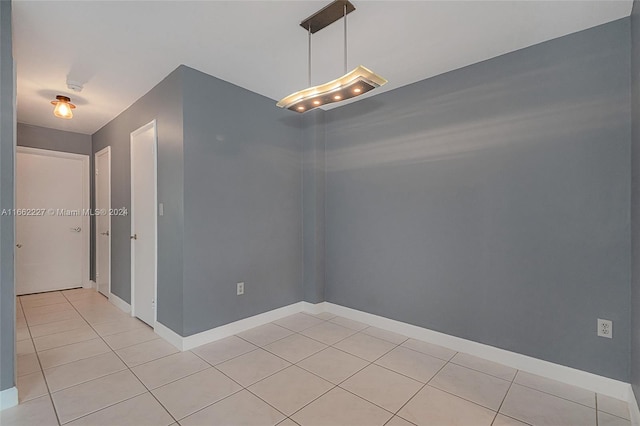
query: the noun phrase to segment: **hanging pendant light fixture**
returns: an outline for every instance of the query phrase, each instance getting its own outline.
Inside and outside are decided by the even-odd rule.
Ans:
[[[56,96],[57,101],[50,101],[55,107],[53,112],[55,116],[60,118],[67,119],[71,119],[73,116],[72,109],[76,109],[76,106],[70,103],[71,99],[69,97],[61,95]]]
[[[347,15],[356,9],[348,0],[336,0],[299,24],[308,31],[308,84],[311,86],[311,35],[341,18],[344,18],[344,69],[345,75],[330,82],[298,91],[280,100],[276,105],[279,107],[302,113],[321,106],[357,97],[387,83],[387,80],[361,65],[347,73]]]

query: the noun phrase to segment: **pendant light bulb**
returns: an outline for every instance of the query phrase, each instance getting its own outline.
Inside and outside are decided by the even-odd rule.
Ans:
[[[55,106],[53,112],[56,117],[66,119],[71,119],[73,116],[72,109],[76,109],[76,106],[70,103],[70,98],[62,95],[56,96],[57,101],[50,101]]]

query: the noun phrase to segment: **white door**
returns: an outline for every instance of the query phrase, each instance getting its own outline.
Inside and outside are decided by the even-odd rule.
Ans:
[[[17,295],[78,287],[88,284],[89,242],[89,217],[87,213],[89,206],[89,156],[29,148],[18,147],[16,157],[16,208],[14,212],[16,216],[16,291]]]
[[[108,297],[110,293],[111,242],[111,193],[110,184],[111,178],[110,147],[106,147],[95,155],[95,176],[96,212],[96,278],[97,288],[99,292]]]
[[[131,133],[131,223],[132,277],[132,314],[148,324],[154,326],[155,318],[157,243],[156,190],[156,123],[154,121]]]

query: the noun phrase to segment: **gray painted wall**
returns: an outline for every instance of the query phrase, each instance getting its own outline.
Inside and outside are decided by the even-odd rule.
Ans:
[[[303,185],[302,189],[303,203],[303,297],[306,302],[317,303],[324,301],[324,283],[325,265],[324,261],[325,209],[325,133],[324,111],[319,109],[308,113],[303,116],[304,123],[303,174]]]
[[[616,379],[629,381],[630,301],[630,64],[629,19],[623,19],[460,69],[327,112],[326,117],[326,297],[328,301]],[[613,340],[596,337],[597,317],[614,320]]]
[[[12,38],[11,1],[0,1],[0,209],[12,209],[14,205],[14,177],[15,132],[14,99],[15,92],[14,69],[12,53]],[[15,384],[15,301],[14,278],[14,221],[13,216],[0,216],[0,372],[0,390],[12,388]]]
[[[157,119],[158,145],[158,200],[165,204],[165,215],[158,218],[158,320],[178,333],[182,333],[182,236],[183,214],[182,91],[182,68],[178,68],[139,100],[92,136],[93,153],[96,153],[107,146],[111,146],[112,164],[111,180],[112,188],[112,208],[130,207],[130,133],[153,120]],[[129,216],[113,216],[112,221],[112,240],[111,291],[126,302],[130,302],[131,289],[130,234],[131,225]]]
[[[20,123],[17,123],[17,145],[22,146],[64,152],[88,155],[92,155],[91,142],[91,136],[83,134],[53,129]]]
[[[184,336],[189,335],[302,300],[302,182],[301,117],[276,107],[273,100],[187,67],[183,67],[184,149]],[[236,296],[236,282],[245,282],[245,295]]]
[[[640,1],[634,0],[631,18],[631,69],[632,109],[632,208],[632,286],[631,299],[632,307],[631,330],[631,381],[636,398],[640,406]]]

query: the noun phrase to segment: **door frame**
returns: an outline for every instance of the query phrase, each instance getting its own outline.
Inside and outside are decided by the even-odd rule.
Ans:
[[[134,157],[133,140],[135,136],[152,128],[154,141],[153,147],[154,151],[154,180],[153,196],[156,214],[152,217],[155,232],[154,263],[154,298],[155,302],[154,309],[154,327],[157,320],[157,309],[158,305],[157,294],[157,279],[158,249],[157,210],[158,206],[157,193],[158,186],[157,175],[158,132],[157,131],[157,122],[155,119],[130,133],[130,169],[131,173],[130,180],[131,189],[130,218],[130,237],[135,234],[134,224],[135,214],[133,203],[135,193],[134,186]],[[135,316],[135,260],[134,239],[131,240],[131,316]]]
[[[90,238],[91,234],[90,227],[90,214],[88,213],[90,208],[90,170],[89,166],[90,160],[90,155],[86,154],[80,154],[28,147],[20,146],[16,146],[16,176],[18,175],[17,170],[17,157],[18,153],[30,154],[58,158],[82,160],[83,174],[82,198],[83,204],[84,214],[82,214],[82,226],[86,231],[83,240],[83,251],[84,255],[81,261],[82,267],[82,281],[83,288],[92,288],[92,283],[90,279]],[[48,208],[46,205],[42,207]]]
[[[96,172],[94,183],[94,192],[96,203],[96,209],[97,211],[98,189],[98,157],[105,154],[107,155],[109,172],[108,191],[108,207],[110,210],[112,206],[111,179],[111,147],[107,146],[94,154],[94,169]],[[108,261],[109,269],[108,292],[107,296],[110,300],[112,296],[111,291],[111,275],[112,247],[112,233],[111,212],[107,211],[108,226],[110,234],[108,241]],[[95,248],[96,266],[95,270],[96,274],[96,291],[99,292],[98,281],[98,245],[99,231],[97,225],[97,218],[96,218],[94,231],[95,237]]]

